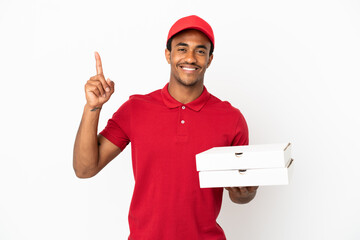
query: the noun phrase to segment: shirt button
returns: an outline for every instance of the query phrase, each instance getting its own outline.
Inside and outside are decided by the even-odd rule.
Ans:
[[[185,109],[185,106],[182,106],[182,109]]]
[[[181,124],[184,124],[186,122],[183,120],[181,120]]]

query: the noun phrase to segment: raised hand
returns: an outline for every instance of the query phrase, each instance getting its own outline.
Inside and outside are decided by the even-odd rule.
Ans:
[[[94,76],[89,79],[85,85],[85,92],[87,103],[88,106],[93,110],[95,110],[101,108],[103,104],[107,102],[113,93],[114,91],[114,82],[109,79],[109,77],[106,81],[103,72],[102,64],[100,56],[98,52],[95,52],[96,68],[97,75]]]

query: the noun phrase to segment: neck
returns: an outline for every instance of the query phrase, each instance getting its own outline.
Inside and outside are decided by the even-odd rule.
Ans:
[[[202,82],[193,86],[185,86],[180,84],[175,81],[170,80],[168,87],[168,90],[171,96],[179,102],[186,104],[191,102],[198,98],[202,93],[204,87]]]

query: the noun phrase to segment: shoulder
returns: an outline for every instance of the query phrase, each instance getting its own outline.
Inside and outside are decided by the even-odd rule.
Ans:
[[[238,126],[242,126],[240,127],[245,128],[247,127],[247,123],[245,118],[243,114],[240,110],[240,109],[234,106],[228,101],[224,101],[211,94],[210,95],[209,101],[208,101],[206,110],[210,112],[211,114],[215,114],[221,119],[226,119],[226,121],[229,121]]]
[[[123,114],[127,114],[131,113],[135,110],[140,110],[145,106],[149,104],[159,103],[161,99],[161,90],[156,90],[147,94],[134,94],[129,97],[128,100],[121,104],[121,105],[114,114],[114,116],[120,115]]]
[[[123,103],[120,107],[118,111],[125,110],[134,110],[150,104],[151,105],[156,104],[160,104],[161,102],[161,90],[156,90],[147,94],[134,94],[129,97],[128,100]]]
[[[147,94],[135,94],[130,96],[127,102],[127,104],[133,105],[151,103],[159,103],[161,100],[161,90],[159,89],[160,90],[156,90]]]
[[[211,94],[207,105],[209,109],[213,109],[213,110],[229,114],[236,116],[242,116],[242,114],[240,110],[229,102],[228,101],[224,101]]]

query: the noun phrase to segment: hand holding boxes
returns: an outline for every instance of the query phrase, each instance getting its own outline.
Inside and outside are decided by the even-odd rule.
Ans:
[[[284,185],[289,183],[289,177],[293,159],[291,159],[291,143],[277,144],[253,145],[241,146],[219,147],[212,148],[196,155],[196,165],[199,172],[200,188],[218,187],[251,186],[276,185]]]

